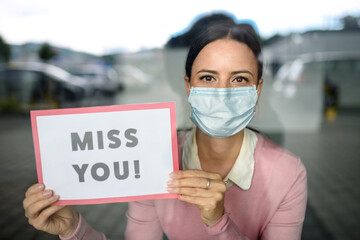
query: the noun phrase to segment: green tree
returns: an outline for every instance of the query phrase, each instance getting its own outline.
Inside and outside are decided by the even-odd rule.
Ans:
[[[57,55],[57,53],[48,43],[44,43],[40,48],[38,52],[38,55],[41,60],[45,62],[47,62]]]
[[[10,45],[9,45],[5,42],[1,36],[0,37],[0,62],[8,62],[10,60],[11,54],[11,50]]]

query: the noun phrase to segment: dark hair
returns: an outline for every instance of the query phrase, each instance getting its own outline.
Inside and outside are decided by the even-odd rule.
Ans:
[[[191,75],[191,70],[193,63],[195,59],[198,55],[201,50],[207,45],[212,42],[221,39],[232,39],[238,41],[247,45],[251,50],[254,54],[257,60],[258,64],[258,80],[262,77],[263,67],[261,52],[261,47],[259,38],[255,31],[251,25],[246,23],[238,24],[227,22],[222,22],[210,26],[205,29],[193,39],[188,53],[186,62],[185,66],[185,70],[186,76],[188,76],[190,81]]]
[[[172,37],[166,44],[165,47],[167,48],[190,47],[191,43],[196,36],[203,31],[203,29],[220,22],[224,23],[226,22],[230,23],[235,24],[235,22],[233,18],[230,14],[226,13],[214,13],[212,14],[206,15],[198,19],[192,26],[188,31],[180,35]]]

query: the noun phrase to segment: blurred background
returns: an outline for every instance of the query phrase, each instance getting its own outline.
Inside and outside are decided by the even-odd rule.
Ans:
[[[179,130],[192,127],[189,117],[189,108],[183,81],[185,59],[190,41],[201,29],[219,19],[252,24],[262,40],[265,67],[263,92],[251,125],[265,136],[290,150],[301,157],[308,171],[309,198],[302,239],[360,239],[360,2],[355,0],[331,1],[303,1],[299,2],[275,0],[266,2],[216,1],[132,1],[125,4],[120,1],[91,1],[0,0],[0,239],[58,239],[53,236],[35,230],[28,225],[22,206],[22,202],[26,189],[37,181],[29,112],[36,109],[64,108],[175,101],[177,114],[177,126]],[[125,227],[127,203],[76,206],[91,225],[113,239],[122,239]]]

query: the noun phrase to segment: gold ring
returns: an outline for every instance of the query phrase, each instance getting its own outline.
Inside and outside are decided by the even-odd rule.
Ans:
[[[209,188],[211,184],[211,180],[210,179],[206,179],[209,180],[207,182],[206,189],[210,189]]]

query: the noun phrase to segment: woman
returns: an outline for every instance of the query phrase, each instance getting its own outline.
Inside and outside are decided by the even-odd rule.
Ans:
[[[186,64],[185,83],[192,111],[191,118],[197,127],[183,136],[179,136],[179,150],[182,161],[182,170],[171,173],[167,191],[182,195],[179,199],[150,200],[129,203],[126,239],[162,239],[163,232],[171,239],[300,239],[307,198],[306,172],[301,160],[254,132],[245,128],[254,114],[254,109],[263,86],[261,52],[259,41],[255,32],[249,25],[241,24],[224,23],[210,27],[196,38],[190,48]],[[59,199],[49,190],[44,190],[44,185],[36,184],[28,189],[24,203],[25,212],[30,224],[36,228],[54,234],[59,234],[62,239],[107,239],[104,235],[93,230],[75,210],[68,206],[49,206]]]

